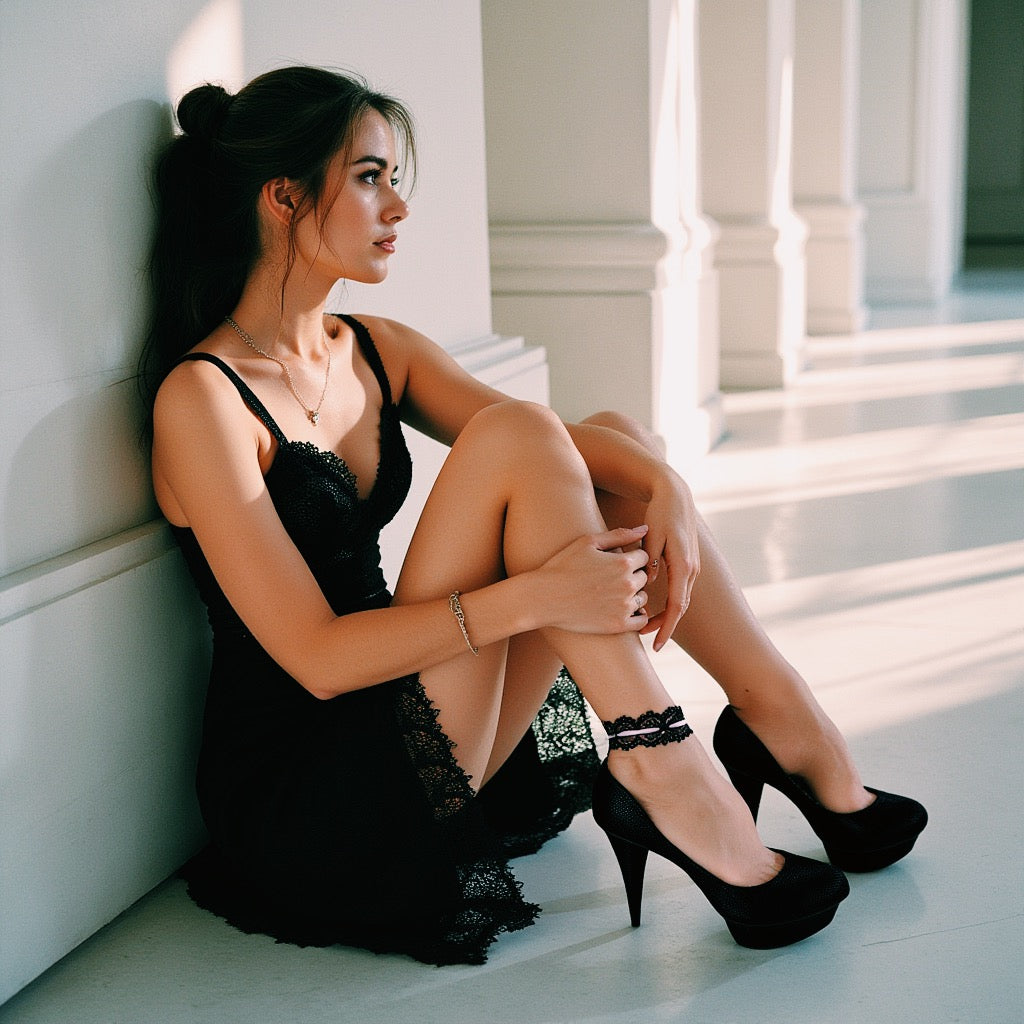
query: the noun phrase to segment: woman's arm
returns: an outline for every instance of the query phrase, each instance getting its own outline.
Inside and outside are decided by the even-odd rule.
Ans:
[[[698,513],[689,487],[658,453],[656,443],[639,424],[631,424],[632,432],[643,436],[647,443],[643,444],[619,430],[593,423],[566,425],[574,441],[584,458],[596,487],[647,506],[644,521],[649,529],[643,545],[651,560],[646,571],[653,580],[664,570],[668,577],[665,609],[650,620],[643,633],[657,632],[654,645],[658,651],[667,643],[687,608],[700,568]]]
[[[443,662],[466,651],[465,641],[446,599],[335,616],[305,562],[284,529],[266,487],[258,461],[259,427],[223,374],[204,363],[186,363],[174,370],[161,387],[154,412],[154,478],[161,504],[171,520],[191,527],[225,596],[256,639],[281,667],[318,698],[327,698]],[[586,615],[563,601],[567,580],[594,564],[595,538],[583,538],[537,569],[478,589],[464,596],[473,643],[479,647],[550,624],[572,629],[586,628]],[[613,547],[628,541],[608,535],[607,546]]]
[[[359,317],[371,333],[384,363],[403,421],[430,437],[450,446],[474,414],[490,405],[510,400],[507,395],[479,381],[464,369],[442,348],[420,333],[395,321],[372,317]]]
[[[687,607],[700,566],[697,511],[688,485],[658,454],[652,437],[645,446],[619,430],[590,423],[566,425],[591,474],[595,487],[646,505],[646,524],[650,528],[643,547],[659,564],[648,571],[653,579],[664,568],[668,574],[666,609],[649,623],[644,632],[657,632],[654,645],[658,650],[667,642]],[[392,377],[401,379],[403,419],[434,438],[450,444],[473,414],[490,403],[507,400],[507,396],[475,380],[438,346],[416,332],[395,322],[374,319],[371,328]]]

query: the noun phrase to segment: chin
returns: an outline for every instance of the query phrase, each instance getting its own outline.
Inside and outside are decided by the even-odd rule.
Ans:
[[[388,277],[388,267],[383,267],[375,272],[369,271],[358,276],[350,275],[346,279],[353,282],[372,285],[381,283]]]

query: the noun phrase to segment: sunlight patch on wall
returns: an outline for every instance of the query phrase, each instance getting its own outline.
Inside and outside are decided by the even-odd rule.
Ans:
[[[243,14],[240,0],[210,0],[185,30],[171,50],[167,59],[166,72],[167,93],[174,103],[185,93],[198,84],[209,82],[221,84],[230,91],[235,91],[245,84]]]

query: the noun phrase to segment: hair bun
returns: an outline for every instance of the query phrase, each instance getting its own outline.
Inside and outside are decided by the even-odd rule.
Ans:
[[[193,89],[183,96],[177,107],[177,121],[183,133],[197,139],[212,141],[217,135],[234,99],[222,86],[208,83]]]

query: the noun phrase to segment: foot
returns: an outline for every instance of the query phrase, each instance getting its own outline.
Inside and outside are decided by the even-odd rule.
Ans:
[[[872,803],[876,797],[865,789],[846,742],[839,730],[808,693],[808,699],[791,701],[784,705],[766,706],[750,703],[739,706],[733,704],[738,716],[762,742],[787,774],[799,776],[808,784],[819,803],[829,810],[839,813],[848,813],[861,810]]]
[[[655,825],[673,845],[722,881],[735,886],[757,886],[769,881],[782,869],[785,858],[763,846],[747,806],[728,780],[719,774],[695,736],[690,736],[685,742],[609,753],[609,770],[643,807]]]

